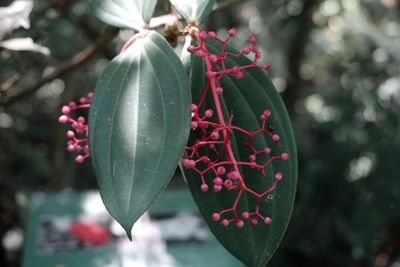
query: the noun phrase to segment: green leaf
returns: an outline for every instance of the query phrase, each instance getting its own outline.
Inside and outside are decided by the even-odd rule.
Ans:
[[[91,0],[90,5],[91,9],[97,17],[106,23],[117,27],[124,28],[132,28],[139,31],[146,27],[148,25],[153,14],[158,0]]]
[[[191,22],[195,22],[199,24],[202,23],[205,18],[209,15],[212,10],[212,9],[216,2],[215,0],[193,0],[195,1],[189,0],[170,0],[171,4],[173,5],[186,21]]]
[[[261,212],[272,219],[272,225],[266,225],[261,222],[253,228],[247,221],[242,229],[237,228],[234,224],[224,228],[219,222],[212,221],[212,214],[231,207],[235,201],[236,193],[224,189],[216,194],[212,189],[205,193],[200,190],[201,180],[198,174],[191,170],[181,168],[185,176],[194,199],[212,232],[225,248],[248,266],[260,267],[266,265],[277,248],[284,234],[291,216],[294,202],[297,180],[297,152],[290,120],[282,100],[264,70],[251,68],[244,71],[245,77],[242,81],[225,75],[221,82],[224,92],[220,99],[225,119],[229,117],[230,111],[234,112],[233,124],[253,132],[261,127],[259,117],[265,109],[269,109],[272,115],[268,120],[268,124],[273,125],[276,133],[280,135],[281,140],[277,145],[269,136],[259,135],[254,140],[254,146],[259,148],[270,147],[273,155],[279,155],[286,152],[291,156],[288,161],[277,160],[267,167],[265,176],[259,171],[246,167],[241,167],[241,172],[247,186],[260,194],[272,186],[275,172],[281,172],[283,177],[275,191],[270,195],[273,199],[261,203]],[[206,84],[204,60],[193,57],[192,86],[193,102],[197,103]],[[231,137],[232,149],[237,161],[248,161],[250,150],[242,143],[248,140],[246,136],[233,132]],[[239,203],[238,211],[253,211],[256,204],[256,199],[245,192],[243,197]],[[247,65],[251,63],[248,58],[242,56],[238,58],[229,57],[225,62],[227,68],[240,65]],[[209,43],[208,48],[214,54],[219,54],[220,48],[216,43]],[[214,106],[210,92],[205,101],[205,108],[213,108]],[[211,189],[215,174],[204,177]],[[188,144],[192,145],[198,137],[193,131]],[[207,150],[204,155],[212,155],[213,151]],[[265,155],[265,160],[269,159],[269,155]]]
[[[129,236],[133,224],[149,207],[157,197],[160,192],[164,190],[175,170],[181,157],[189,135],[190,109],[191,98],[189,82],[183,66],[173,50],[161,35],[155,32],[149,32],[147,36],[138,39],[125,51],[112,60],[102,74],[96,86],[89,116],[89,144],[92,161],[98,181],[101,196],[106,207],[111,214],[124,228]]]

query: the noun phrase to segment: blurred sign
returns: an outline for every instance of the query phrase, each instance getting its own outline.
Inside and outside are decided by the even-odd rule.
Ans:
[[[31,215],[27,228],[24,252],[23,267],[154,267],[178,267],[182,266],[199,267],[207,265],[207,267],[244,266],[224,249],[212,236],[202,218],[199,214],[188,191],[174,190],[168,190],[162,194],[150,210],[150,214],[145,214],[135,225],[132,231],[133,243],[128,240],[122,228],[111,217],[106,210],[97,192],[47,194],[39,193],[33,194]]]

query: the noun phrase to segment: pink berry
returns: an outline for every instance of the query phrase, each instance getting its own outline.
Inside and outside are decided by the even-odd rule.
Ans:
[[[192,112],[196,112],[198,109],[197,105],[195,104],[191,104],[191,110]]]
[[[236,222],[236,226],[239,228],[243,228],[244,224],[245,223],[241,220],[239,220]]]
[[[256,43],[256,38],[254,36],[250,36],[249,38],[249,42],[253,44]]]
[[[283,174],[279,172],[275,174],[275,179],[279,181],[280,180],[281,180],[283,175],[281,175]]]
[[[260,114],[260,119],[261,121],[265,121],[267,118],[263,113],[261,116]]]
[[[88,98],[91,99],[93,98],[94,94],[93,92],[89,92],[87,95]]]
[[[286,161],[287,159],[288,161],[289,157],[288,153],[282,153],[281,158],[281,159]]]
[[[201,191],[203,192],[207,192],[208,190],[208,185],[206,184],[202,184],[201,187]]]
[[[207,33],[208,38],[211,39],[215,39],[216,37],[216,33],[212,31],[211,31]]]
[[[64,124],[68,122],[69,120],[69,118],[65,115],[63,115],[59,117],[58,122],[62,124]]]
[[[198,126],[198,123],[196,121],[192,121],[190,125],[191,129],[195,130]]]
[[[85,118],[83,116],[79,116],[81,117],[78,117],[78,122],[84,123],[85,122]],[[83,126],[81,123],[81,128]]]
[[[69,102],[68,106],[72,109],[76,108],[76,103],[72,101],[70,102]]]
[[[244,213],[243,211],[241,215],[243,219],[248,219],[249,217],[249,213],[245,211]]]
[[[258,220],[255,218],[254,218],[250,220],[250,223],[253,225],[257,225],[258,224]]]
[[[234,36],[236,33],[236,29],[235,28],[231,28],[228,32],[228,33],[230,36]]]
[[[79,100],[80,103],[83,104],[87,103],[87,99],[85,97],[81,97]]]
[[[216,177],[216,179],[215,177],[213,181],[215,185],[222,185],[223,184],[223,180],[219,177]]]
[[[218,175],[222,175],[225,174],[226,170],[225,167],[221,166],[219,166],[216,171],[217,171]]]
[[[61,112],[65,115],[68,115],[69,114],[71,110],[69,106],[63,106],[61,111],[63,111]]]
[[[220,185],[214,185],[213,190],[214,188],[214,192],[218,193],[219,192],[222,190],[222,186]]]
[[[210,135],[210,138],[213,140],[218,140],[219,138],[219,133],[217,131],[213,131]]]
[[[207,109],[209,110],[206,110],[204,114],[206,116],[204,117],[211,118],[213,115],[213,110],[211,109]]]
[[[270,154],[271,153],[271,149],[267,147],[263,149],[263,153],[266,154]]]
[[[218,95],[222,95],[223,93],[223,88],[222,87],[218,87],[216,88],[216,92]]]
[[[214,144],[210,144],[207,146],[211,149],[215,149],[215,145]]]
[[[270,224],[272,223],[272,219],[269,217],[265,217],[264,222],[264,223],[269,225]]]
[[[223,219],[225,220],[222,220],[221,224],[223,225],[221,226],[227,227],[229,225],[229,221],[227,219]]]
[[[239,80],[242,80],[244,77],[244,73],[243,72],[239,72],[235,74],[235,78]]]
[[[188,52],[191,53],[195,52],[196,51],[196,47],[192,45],[190,45],[187,49]]]
[[[215,221],[219,221],[220,219],[220,215],[217,213],[213,213],[212,216],[212,220]]]
[[[229,178],[233,180],[236,180],[240,178],[240,176],[239,172],[235,171],[231,171],[228,175],[230,176]]]
[[[78,155],[75,159],[75,162],[79,164],[82,164],[83,163],[85,159],[82,155]]]
[[[279,142],[280,140],[280,136],[276,134],[272,135],[272,140],[275,142]]]

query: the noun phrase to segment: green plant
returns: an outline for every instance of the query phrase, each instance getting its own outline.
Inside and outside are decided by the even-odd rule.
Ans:
[[[290,121],[282,101],[265,72],[270,66],[257,64],[261,56],[254,37],[250,37],[248,46],[238,49],[229,43],[237,32],[231,28],[225,38],[218,37],[215,32],[200,31],[199,26],[212,10],[215,1],[208,0],[186,1],[170,1],[183,18],[175,20],[175,36],[169,36],[169,41],[174,40],[181,35],[186,37],[186,42],[180,58],[165,38],[151,27],[150,23],[157,1],[123,0],[93,1],[91,6],[100,19],[114,26],[133,29],[139,32],[126,42],[121,51],[108,65],[99,79],[93,94],[81,99],[79,105],[73,102],[61,109],[63,114],[59,119],[59,123],[70,123],[72,129],[68,131],[68,151],[79,153],[75,161],[80,164],[90,155],[97,178],[102,199],[109,212],[124,228],[130,239],[132,225],[150,206],[167,185],[179,164],[198,207],[215,236],[231,253],[249,266],[265,266],[281,241],[291,215],[295,193],[297,174],[296,148]],[[90,107],[88,124],[83,117],[72,119],[71,110]]]

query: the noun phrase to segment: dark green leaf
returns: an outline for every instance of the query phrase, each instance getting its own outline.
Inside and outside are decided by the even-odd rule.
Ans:
[[[105,205],[110,213],[124,228],[129,236],[132,225],[149,207],[159,194],[166,187],[176,168],[187,141],[190,117],[190,105],[191,99],[188,79],[183,66],[173,50],[160,34],[150,31],[147,36],[137,40],[124,52],[111,61],[104,71],[96,86],[89,118],[89,140],[91,157],[95,169],[101,195]]]
[[[91,8],[95,15],[100,19],[109,24],[117,27],[126,28],[132,28],[139,31],[149,24],[151,18],[154,12],[155,7],[157,3],[157,0],[91,0]]]
[[[225,189],[216,194],[212,189],[203,194],[200,189],[201,182],[198,174],[193,171],[182,168],[191,191],[196,202],[207,223],[214,234],[224,247],[247,265],[257,267],[265,266],[277,248],[287,227],[292,211],[296,189],[297,175],[297,155],[293,132],[287,112],[279,95],[264,70],[251,68],[244,71],[246,77],[242,80],[235,79],[230,76],[226,76],[221,80],[224,91],[221,101],[223,111],[226,119],[232,110],[234,113],[233,124],[251,131],[255,131],[261,127],[259,117],[265,109],[269,109],[272,114],[267,123],[274,126],[274,131],[280,135],[281,141],[277,144],[268,136],[259,135],[254,140],[254,145],[259,148],[270,147],[275,155],[287,152],[290,156],[289,161],[274,161],[267,167],[265,177],[260,171],[242,166],[241,171],[247,186],[255,191],[260,193],[271,187],[274,180],[274,173],[279,172],[283,173],[283,179],[278,183],[278,187],[270,196],[274,199],[261,203],[262,214],[272,217],[273,222],[270,226],[260,223],[252,228],[246,220],[244,228],[240,229],[233,225],[224,228],[219,222],[214,222],[211,218],[213,213],[232,207],[236,194]],[[192,91],[194,103],[198,101],[205,85],[205,67],[202,60],[195,58],[192,72]],[[247,161],[250,153],[248,148],[242,143],[248,140],[244,135],[231,133],[232,148],[237,161]],[[254,210],[256,199],[245,193],[238,206],[238,212]],[[225,61],[228,67],[250,64],[250,60],[243,56],[238,58],[230,58]],[[205,108],[213,108],[214,106],[210,93],[206,101]],[[218,45],[209,43],[209,49],[215,54],[219,54]],[[193,144],[197,137],[194,131],[190,138],[189,144]],[[206,180],[210,187],[214,176],[209,175]],[[210,156],[213,151],[206,151]],[[265,161],[269,158],[266,154]]]
[[[216,1],[214,0],[193,0],[195,1],[189,0],[170,0],[170,1],[175,7],[178,11],[183,17],[183,18],[189,22],[194,21],[192,22],[197,22],[199,24],[209,15]]]

